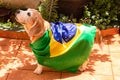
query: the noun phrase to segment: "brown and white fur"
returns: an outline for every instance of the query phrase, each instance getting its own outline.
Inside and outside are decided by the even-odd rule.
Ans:
[[[37,10],[33,9],[27,9],[26,11],[20,10],[19,10],[15,13],[16,17],[16,20],[23,25],[25,29],[29,36],[32,43],[38,39],[39,38],[43,36],[46,30],[50,27],[50,23],[43,19],[41,15]],[[36,69],[35,69],[34,73],[39,74],[41,74],[42,70],[42,68],[43,66],[39,64],[38,65]],[[87,67],[87,65],[88,59],[79,69],[80,71],[84,71]],[[98,40],[100,40],[99,33],[100,35],[100,31],[98,29],[97,32],[97,36],[99,36],[95,39],[99,41],[97,42],[101,42]]]

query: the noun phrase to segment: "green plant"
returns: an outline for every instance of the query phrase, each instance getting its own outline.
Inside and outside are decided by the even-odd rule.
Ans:
[[[0,27],[4,26],[5,27],[13,27],[14,25],[14,23],[10,22],[10,21],[9,19],[6,23],[0,22]]]
[[[56,9],[58,8],[57,3],[58,0],[43,0],[43,1],[38,8],[38,9],[42,15],[44,19],[50,21],[51,22],[52,20],[52,22],[56,21],[57,17],[58,19],[57,10]]]
[[[63,15],[65,14],[60,14],[59,19],[58,20],[62,22],[69,22],[76,23],[77,21],[77,19],[75,18],[73,18],[72,14],[70,17]]]
[[[7,22],[0,22],[0,29],[3,30],[1,29],[6,30],[11,30],[16,31],[14,30],[21,31],[19,30],[24,31],[23,26],[19,24],[18,25],[15,21],[14,23],[10,22],[9,18]]]
[[[70,17],[63,15],[65,14],[60,14],[59,17],[57,11],[58,5],[57,4],[58,0],[43,0],[43,1],[38,8],[38,9],[42,15],[44,19],[50,22],[60,21],[63,22],[75,22],[73,23],[77,22],[76,18],[73,18],[72,14]]]
[[[44,19],[50,22],[60,21],[63,22],[74,22],[78,21],[74,18],[73,17],[72,15],[69,17],[62,14],[59,15],[59,17],[57,11],[58,5],[57,4],[58,0],[43,0],[43,1],[38,8],[38,9],[42,15]]]
[[[118,5],[116,4],[115,0],[93,0],[93,2],[91,2],[86,6],[85,7],[84,16],[85,17],[81,18],[81,22],[86,23],[92,24],[97,26],[98,28],[103,29],[110,28],[108,27],[104,27],[107,26],[111,23],[113,22],[111,21],[118,21],[118,14],[120,14],[120,9]]]

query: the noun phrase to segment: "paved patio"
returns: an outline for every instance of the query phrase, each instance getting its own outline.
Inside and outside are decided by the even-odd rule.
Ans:
[[[20,40],[12,39],[0,38],[0,80],[120,80],[120,39],[119,35],[115,35],[113,36],[105,37],[104,40],[104,44],[103,51],[101,51],[98,45],[99,44],[94,44],[94,46],[91,53],[90,59],[87,70],[83,72],[71,73],[63,71],[64,72],[58,72],[54,70],[44,67],[43,73],[41,75],[37,75],[33,73],[33,71],[36,67],[36,63],[35,58],[29,46],[30,41],[28,40]]]

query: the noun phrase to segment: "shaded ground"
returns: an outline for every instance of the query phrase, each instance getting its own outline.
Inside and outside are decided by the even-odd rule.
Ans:
[[[120,39],[119,35],[115,35],[113,36],[109,36],[104,38],[104,44],[103,51],[101,51],[98,45],[99,44],[94,44],[93,50],[92,50],[89,63],[88,65],[88,69],[86,71],[82,72],[73,73],[63,72],[58,72],[48,68],[44,67],[44,70],[42,74],[41,75],[37,75],[33,73],[33,71],[36,67],[36,63],[35,58],[29,46],[30,41],[28,40],[20,40],[12,39],[0,38],[0,80],[120,80]]]

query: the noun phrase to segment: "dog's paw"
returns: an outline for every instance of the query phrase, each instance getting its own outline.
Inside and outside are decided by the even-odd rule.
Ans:
[[[83,72],[84,71],[87,69],[88,69],[87,63],[88,65],[88,59],[83,65],[79,67],[79,71]]]
[[[40,74],[42,73],[42,69],[38,67],[34,70],[34,73],[39,75]]]
[[[83,67],[82,65],[80,68],[79,66],[79,71],[83,72],[89,67],[85,66]]]

